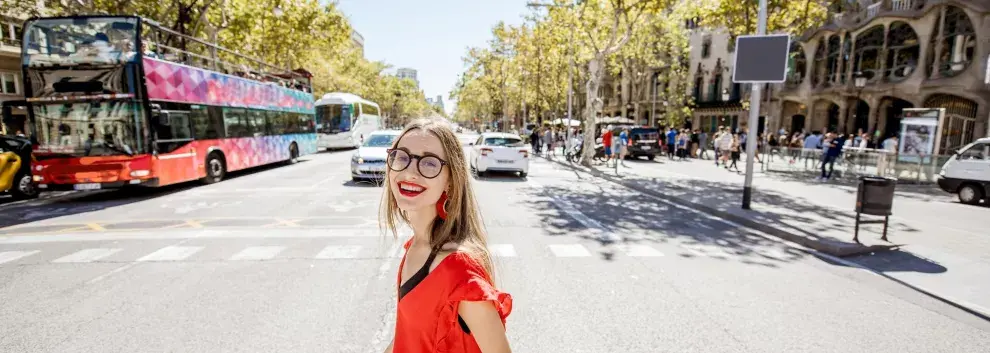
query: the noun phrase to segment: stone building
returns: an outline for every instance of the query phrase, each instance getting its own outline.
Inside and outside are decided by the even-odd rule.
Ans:
[[[713,132],[720,126],[730,127],[735,132],[746,125],[749,114],[740,102],[749,94],[748,86],[732,83],[733,66],[735,56],[734,42],[727,31],[699,26],[696,19],[687,22],[690,33],[689,43],[690,47],[690,71],[688,76],[691,81],[687,93],[693,100],[693,115],[682,127],[703,130],[707,132]],[[761,125],[765,123],[765,119],[761,118]]]
[[[772,85],[769,112],[771,128],[792,131],[826,130],[852,133],[860,131],[889,136],[897,134],[903,108],[945,108],[947,115],[943,130],[941,152],[958,147],[990,133],[990,85],[987,81],[990,61],[990,0],[860,0],[845,2],[832,8],[829,23],[806,33],[792,43],[790,69],[786,83]]]
[[[24,100],[21,70],[21,40],[23,19],[18,17],[5,15],[0,12],[0,102]],[[0,133],[13,134],[26,129],[26,113],[22,107],[14,107],[11,120],[0,121]]]

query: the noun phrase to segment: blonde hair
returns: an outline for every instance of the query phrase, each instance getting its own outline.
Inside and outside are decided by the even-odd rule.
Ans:
[[[494,282],[494,270],[487,242],[487,236],[476,198],[471,185],[466,159],[461,143],[449,125],[443,120],[435,118],[426,118],[410,122],[396,139],[392,147],[395,148],[406,134],[417,129],[430,133],[439,139],[446,156],[446,166],[450,176],[448,180],[449,186],[447,190],[448,199],[446,204],[447,220],[436,217],[431,228],[430,247],[434,250],[440,250],[446,242],[460,244],[465,253],[484,267],[490,280]],[[385,185],[379,211],[379,226],[383,233],[387,231],[392,233],[393,238],[398,238],[398,227],[402,222],[408,224],[409,220],[397,206],[395,197],[389,185]],[[385,183],[387,184],[392,172],[390,168],[386,168]]]

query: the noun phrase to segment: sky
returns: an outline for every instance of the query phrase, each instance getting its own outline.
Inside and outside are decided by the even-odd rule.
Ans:
[[[448,97],[464,67],[462,58],[470,46],[484,46],[491,37],[491,28],[501,20],[509,24],[520,24],[524,22],[523,15],[533,12],[526,7],[527,0],[337,0],[338,8],[348,17],[353,28],[364,37],[365,57],[370,60],[383,61],[392,66],[390,73],[397,68],[406,67],[417,70],[420,87],[428,98],[442,95],[446,111],[451,113],[455,105]]]

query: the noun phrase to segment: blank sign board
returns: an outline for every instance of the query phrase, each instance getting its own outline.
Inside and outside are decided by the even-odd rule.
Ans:
[[[786,81],[786,76],[790,43],[790,35],[751,35],[737,37],[736,41],[735,60],[733,78],[733,83],[780,83]]]

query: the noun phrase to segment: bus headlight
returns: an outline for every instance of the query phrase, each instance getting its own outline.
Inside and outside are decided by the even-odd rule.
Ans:
[[[151,173],[147,170],[135,170],[130,172],[130,176],[133,177],[144,177],[149,175]]]

